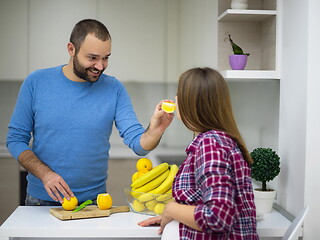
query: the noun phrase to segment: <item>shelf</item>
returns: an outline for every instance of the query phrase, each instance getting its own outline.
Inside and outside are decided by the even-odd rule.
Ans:
[[[277,71],[261,70],[223,70],[225,71],[220,71],[220,73],[225,79],[230,80],[244,80],[248,79],[261,80],[279,80],[279,77]]]
[[[218,17],[218,21],[222,22],[223,21],[253,21],[258,22],[263,21],[268,18],[272,16],[276,16],[278,11],[274,10],[244,10],[232,9],[228,9]]]

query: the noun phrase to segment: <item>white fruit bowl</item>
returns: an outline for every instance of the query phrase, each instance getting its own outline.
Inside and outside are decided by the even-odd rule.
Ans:
[[[128,203],[132,211],[137,213],[155,216],[161,214],[165,206],[168,202],[173,201],[171,194],[154,194],[138,192],[131,190],[131,188],[125,188],[124,191],[125,196]]]

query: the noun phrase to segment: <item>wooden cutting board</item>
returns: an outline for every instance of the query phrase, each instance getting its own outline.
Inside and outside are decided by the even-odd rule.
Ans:
[[[97,205],[90,205],[88,206],[87,206],[83,209],[77,212],[73,213],[73,211],[68,211],[63,209],[62,207],[58,208],[50,208],[50,213],[54,216],[61,220],[68,220],[77,219],[92,218],[103,217],[107,217],[114,213],[125,212],[129,212],[130,208],[127,206],[112,207],[111,209],[105,210],[100,210]]]

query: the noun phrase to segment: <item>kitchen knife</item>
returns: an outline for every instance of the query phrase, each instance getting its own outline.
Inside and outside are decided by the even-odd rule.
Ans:
[[[81,210],[87,206],[88,205],[93,203],[93,201],[92,200],[88,200],[84,202],[80,205],[74,210],[73,209],[73,213],[77,212]]]

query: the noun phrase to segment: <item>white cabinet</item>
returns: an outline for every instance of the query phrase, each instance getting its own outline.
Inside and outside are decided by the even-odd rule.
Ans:
[[[106,72],[117,77],[120,81],[159,82],[163,82],[164,78],[164,70],[165,64],[164,59],[166,55],[166,10],[166,1],[160,0],[134,0],[136,1],[128,0],[117,1],[113,0],[99,0],[98,18],[106,25],[109,30],[112,37],[112,54],[109,62],[109,66]]]
[[[86,18],[93,18],[102,21],[110,31],[112,38],[112,53],[106,74],[115,75],[120,81],[164,82],[166,78],[168,56],[167,52],[168,2],[161,0],[137,0],[133,1],[129,0],[118,1],[112,0],[58,0],[54,1],[48,0],[32,0],[26,1],[16,0],[1,2],[0,14],[1,44],[1,51],[5,57],[0,64],[1,74],[0,80],[14,79],[23,80],[33,70],[65,64],[69,61],[67,46],[72,29],[77,22]]]
[[[249,0],[249,8],[244,10],[236,9],[230,9],[230,5],[231,1],[219,0],[218,17],[218,68],[226,79],[280,79],[280,55],[279,51],[280,41],[280,30],[279,5],[280,0]],[[228,56],[233,54],[229,40],[225,41],[226,33],[231,34],[233,41],[238,45],[246,52],[250,53],[245,70],[231,70],[228,60]]]
[[[28,72],[30,72],[40,68],[45,68],[65,64],[69,61],[69,56],[67,52],[67,45],[72,30],[75,24],[82,19],[87,18],[96,18],[96,13],[97,5],[96,1],[88,0],[57,0],[53,1],[49,0],[30,0],[30,8],[29,16],[30,20],[29,27],[29,36],[30,40],[29,47],[29,67]]]
[[[9,157],[10,158],[0,158],[0,201],[1,202],[0,209],[0,226],[10,215],[19,205],[19,166],[18,162],[14,159]]]
[[[21,79],[25,77],[27,73],[27,61],[28,53],[27,49],[28,39],[27,11],[27,1],[19,0],[12,0],[8,1],[1,1],[0,10],[0,44],[1,59],[0,70],[0,80],[14,80]]]

